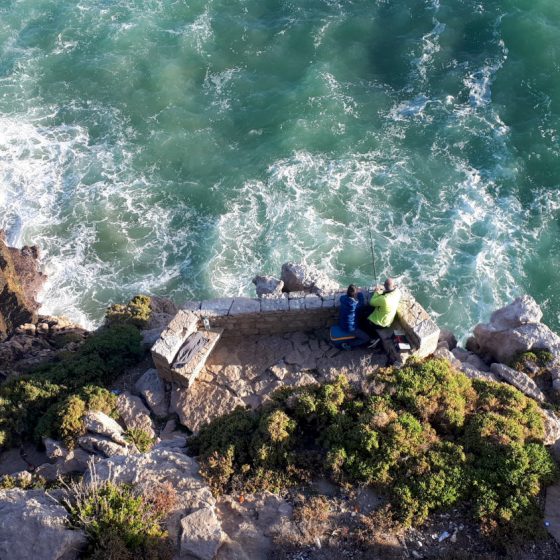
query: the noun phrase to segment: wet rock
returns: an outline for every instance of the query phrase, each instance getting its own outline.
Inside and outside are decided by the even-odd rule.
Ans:
[[[272,276],[257,276],[251,281],[256,287],[256,292],[258,297],[265,295],[282,296],[282,290],[284,286],[284,282]]]
[[[78,558],[82,549],[86,543],[86,537],[83,531],[69,529],[67,523],[69,517],[65,508],[44,492],[40,490],[28,490],[15,489],[11,490],[0,490],[0,558],[8,560],[28,560],[32,559],[51,560],[73,560]]]
[[[544,402],[546,400],[545,396],[532,379],[522,372],[520,372],[502,364],[496,363],[491,364],[491,371],[499,377],[514,386],[526,395],[540,402]]]
[[[118,396],[117,403],[117,410],[128,430],[134,429],[143,431],[151,438],[155,438],[155,427],[148,410],[142,402],[140,398],[136,397],[125,391]]]
[[[213,560],[222,542],[224,535],[221,528],[221,525],[213,509],[214,508],[202,508],[180,519],[181,523],[180,551],[182,555],[186,555],[201,560]]]
[[[102,412],[92,410],[87,412],[84,418],[84,426],[87,431],[106,436],[122,446],[127,444],[123,428],[114,420]]]
[[[450,330],[442,329],[440,332],[438,342],[438,347],[442,343],[448,344],[447,345],[448,350],[452,351],[457,345],[457,340],[454,334]]]
[[[138,380],[135,385],[135,389],[140,393],[155,416],[164,417],[168,414],[168,406],[164,382],[159,376],[156,369],[153,368],[146,371]]]

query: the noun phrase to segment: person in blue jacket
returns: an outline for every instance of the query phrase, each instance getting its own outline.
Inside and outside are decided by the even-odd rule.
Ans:
[[[365,301],[364,294],[358,290],[352,283],[348,287],[346,295],[341,296],[340,300],[339,319],[339,326],[342,330],[355,337],[355,338],[342,344],[342,349],[350,349],[350,348],[364,345],[370,342],[370,336],[364,331],[357,327],[357,312],[365,306]]]

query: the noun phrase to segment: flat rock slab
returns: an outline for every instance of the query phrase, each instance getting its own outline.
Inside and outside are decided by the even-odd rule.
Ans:
[[[41,490],[28,490],[15,489],[11,490],[0,490],[0,559],[5,560],[74,560],[78,558],[81,550],[86,545],[86,537],[83,531],[72,530],[67,527],[68,514],[65,508]]]
[[[168,381],[188,387],[195,381],[202,370],[207,360],[223,333],[223,329],[209,329],[204,331],[199,331],[191,335],[192,339],[196,339],[192,348],[189,347],[191,339],[187,339],[184,346],[179,350],[177,356],[170,369],[164,373],[160,371],[160,375]]]

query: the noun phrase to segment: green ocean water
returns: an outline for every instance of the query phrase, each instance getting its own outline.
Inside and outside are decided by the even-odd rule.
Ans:
[[[464,335],[495,308],[526,292],[534,296],[545,312],[544,322],[560,331],[560,168],[558,130],[560,122],[560,3],[556,0],[489,0],[223,1],[0,0],[0,222],[13,244],[38,243],[42,248],[49,281],[43,295],[43,310],[96,324],[107,305],[140,292],[166,295],[178,300],[254,293],[250,279],[258,272],[278,275],[282,263],[290,259],[313,263],[341,282],[373,283],[367,222],[372,222],[378,275],[395,274],[437,318],[439,324]]]

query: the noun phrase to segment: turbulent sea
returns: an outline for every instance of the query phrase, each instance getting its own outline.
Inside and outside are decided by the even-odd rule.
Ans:
[[[67,315],[91,326],[99,322],[107,305],[140,293],[164,294],[178,300],[254,293],[250,279],[259,272],[277,275],[283,261],[300,260],[315,264],[341,283],[373,283],[368,227],[371,220],[378,276],[396,275],[437,318],[438,323],[463,336],[495,308],[526,292],[534,296],[545,312],[544,322],[560,330],[560,145],[560,2],[556,0],[197,0],[0,0],[0,222],[13,245],[39,244],[49,281],[42,296],[43,312]]]

